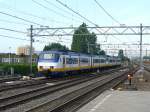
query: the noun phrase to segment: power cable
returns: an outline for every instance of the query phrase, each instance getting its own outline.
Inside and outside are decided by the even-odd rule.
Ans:
[[[99,7],[107,14],[110,18],[118,24],[121,25],[121,23],[112,16],[111,17],[111,13],[110,15],[103,6],[96,0],[94,0]],[[121,42],[122,41],[118,38],[114,36],[113,37],[115,38]]]
[[[11,36],[5,35],[0,35],[0,37],[4,37],[14,39],[25,41],[31,41],[29,40],[24,38],[20,38]],[[48,43],[46,41],[42,41],[36,40],[33,42],[44,43]]]
[[[94,0],[99,7],[108,15],[111,19],[120,25],[122,24],[112,16],[111,17],[111,13],[110,15],[101,4],[96,0]],[[120,41],[122,41],[120,39],[112,35],[113,37]]]
[[[1,37],[5,37],[13,39],[22,40],[29,41],[31,41],[24,38],[20,38],[11,36],[4,35],[0,35]]]
[[[31,21],[17,16],[13,15],[3,12],[0,11],[0,14],[6,15],[20,20],[33,24],[42,26],[40,25],[42,24],[36,23]]]
[[[50,39],[50,38],[44,36],[40,36],[41,38]],[[60,41],[58,40],[55,38],[56,39],[52,39],[57,42],[58,41]],[[72,41],[69,39],[65,39],[63,40]],[[60,40],[63,42],[65,43],[69,43],[68,42]]]
[[[60,1],[61,0],[56,0],[58,3],[62,5],[76,14],[90,23],[97,27],[97,26],[100,27],[98,25],[94,23],[90,20],[83,16],[79,13],[75,11],[71,8],[65,4]],[[112,35],[113,37],[120,41],[122,41],[116,37]],[[99,31],[100,33],[102,32],[97,29],[95,30]]]
[[[98,25],[93,22],[85,17],[83,16],[79,13],[75,11],[71,8],[65,4],[58,0],[56,0],[57,2],[65,7],[70,10],[74,13],[76,14],[90,23],[97,27]],[[101,30],[100,32],[97,28],[96,30],[101,33]],[[113,35],[113,37],[114,37],[114,36]],[[115,38],[116,38],[116,37],[115,36]]]
[[[40,3],[34,0],[32,0],[33,2],[42,7],[49,11],[50,11],[56,14],[65,18],[68,18],[73,19],[70,17],[68,17],[54,10],[49,8],[50,7],[47,7]],[[75,20],[79,22],[81,21]]]
[[[15,32],[25,34],[27,34],[27,32],[23,32],[23,31],[16,30],[5,28],[0,28],[0,30],[5,30]]]
[[[38,16],[34,14],[22,11],[18,10],[15,9],[10,7],[11,6],[6,5],[8,6],[7,9],[9,9],[11,12],[13,10],[15,12],[26,15],[32,17],[43,20],[50,21],[48,22],[52,21],[58,23],[65,23],[65,22],[53,20],[43,17]],[[68,23],[67,22],[67,24],[68,24]]]
[[[0,19],[1,22],[10,23],[22,25],[25,25],[30,26],[27,24],[18,22],[6,20]]]
[[[59,7],[53,3],[47,0],[43,0],[50,5],[54,6],[55,7],[61,11],[62,11],[70,15],[71,15],[73,14]]]
[[[90,23],[96,26],[97,25],[85,17],[83,16],[79,13],[75,11],[65,4],[60,1],[61,0],[56,0],[58,3],[62,5],[76,14]]]
[[[120,25],[122,24],[117,20],[110,14],[109,14],[103,6],[96,0],[94,0],[99,7],[108,15],[111,19]]]

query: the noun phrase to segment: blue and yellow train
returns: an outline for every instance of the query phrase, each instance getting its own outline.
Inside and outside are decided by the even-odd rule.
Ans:
[[[91,55],[85,54],[68,51],[44,51],[40,53],[38,61],[38,70],[39,74],[40,74],[52,77],[62,76],[66,75],[75,74],[83,72],[88,72],[99,71],[103,69],[110,68],[118,66],[122,65],[121,64],[120,58],[113,56],[109,56]]]

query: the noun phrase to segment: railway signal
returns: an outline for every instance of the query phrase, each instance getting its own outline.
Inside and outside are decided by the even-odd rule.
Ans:
[[[128,76],[129,85],[131,85],[131,81],[133,77],[130,73]]]

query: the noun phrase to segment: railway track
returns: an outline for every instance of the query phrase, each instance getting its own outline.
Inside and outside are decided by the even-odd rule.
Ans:
[[[96,97],[101,93],[106,90],[110,88],[116,87],[118,84],[127,79],[127,75],[125,74],[132,74],[136,72],[136,70],[137,72],[139,68],[137,68],[132,71],[127,72],[119,76],[118,76],[115,78],[110,79],[107,83],[107,80],[106,82],[102,84],[102,83],[98,86],[93,89],[92,89],[86,93],[84,95],[84,92],[81,96],[81,94],[77,97],[70,99],[70,101],[63,102],[65,103],[63,104],[62,104],[50,110],[49,108],[48,111],[49,112],[75,112],[84,105]],[[27,112],[33,112],[37,109],[38,109],[37,107],[34,111],[34,109],[30,111]],[[39,112],[41,111],[36,111]]]
[[[11,96],[6,98],[0,99],[0,110],[4,110],[8,108],[12,107],[25,102],[26,101],[33,100],[33,99],[41,97],[51,93],[57,91],[61,89],[68,88],[66,87],[72,86],[77,84],[82,83],[86,81],[88,81],[98,77],[98,76],[94,77],[90,77],[81,79],[76,79],[63,82],[56,85],[46,87],[42,87],[37,89],[22,93],[14,95],[15,96]]]
[[[149,68],[146,66],[144,66],[144,69],[148,71],[149,72],[150,72],[150,68]]]
[[[14,80],[14,83],[9,83],[11,84],[4,83],[0,85],[0,92],[5,91],[11,90],[14,89],[24,88],[25,87],[38,85],[43,84],[49,82],[54,82],[57,80],[51,80],[53,79],[49,80],[45,79],[42,79],[38,80],[32,80],[22,81],[20,80],[20,82],[21,83],[15,83],[15,82]],[[19,80],[17,80],[15,81],[19,81]]]
[[[84,103],[85,103],[91,99],[92,99],[92,97],[96,97],[95,95],[91,97],[90,98],[88,97],[85,98],[85,96],[89,96],[91,94],[93,95],[93,93],[101,92],[113,86],[118,84],[122,80],[123,80],[128,77],[127,76],[126,74],[130,72],[125,72],[127,73],[119,74],[109,75],[109,76],[101,78],[100,80],[96,81],[95,82],[91,84],[81,88],[73,91],[67,94],[63,95],[60,97],[51,101],[44,103],[38,106],[33,108],[26,111],[24,112],[69,112],[77,110],[83,103],[82,104],[81,102],[79,106],[79,101],[80,103],[82,98],[83,100],[84,98]],[[76,106],[74,106],[75,104],[76,102]],[[68,110],[65,109],[68,108]]]
[[[3,77],[1,78],[0,79],[0,83],[11,81],[15,81],[20,79],[22,77]]]
[[[3,111],[19,105],[22,104],[23,104],[32,100],[40,98],[50,94],[52,94],[58,91],[64,90],[64,89],[72,87],[78,85],[85,83],[89,84],[89,83],[93,82],[90,80],[96,80],[102,83],[102,81],[108,80],[107,78],[111,76],[112,75],[116,75],[115,74],[111,72],[113,71],[108,71],[112,73],[111,75],[106,75],[100,77],[97,75],[93,77],[89,77],[80,79],[76,79],[72,80],[57,84],[58,85],[55,85],[47,87],[42,87],[34,90],[19,94],[12,96],[6,98],[0,99],[0,111]],[[29,112],[33,110],[34,109],[36,108],[34,108],[30,110],[27,110],[27,112],[29,111]],[[83,87],[82,89],[84,90]]]
[[[88,77],[86,76],[78,76],[76,77],[72,77],[58,78],[54,79],[56,78],[52,79],[45,79],[47,78],[38,80],[33,80],[21,81],[20,79],[21,83],[12,84],[14,83],[10,84],[5,83],[7,82],[3,83],[5,82],[1,83],[0,88],[0,92],[8,91],[21,88],[29,87],[33,86],[31,87],[38,85],[42,85],[43,84],[57,82],[66,80],[70,80],[75,78]],[[17,79],[13,81],[19,81]],[[89,77],[91,76],[90,74]]]
[[[3,83],[0,84],[0,92],[4,91],[2,92],[7,91],[13,89],[17,89],[27,87],[34,86],[50,82],[51,83],[58,81],[66,80],[76,78],[80,78],[85,76],[77,76],[75,77],[68,77],[70,78],[66,77],[64,78],[50,79],[44,79],[36,80],[22,81],[22,83],[12,84],[8,84],[4,83],[4,82],[11,81],[16,81],[20,79],[20,78],[17,77],[15,80],[7,80],[3,81]],[[100,74],[102,75],[104,73],[108,73],[112,71],[113,73],[113,71],[123,69],[121,68],[116,68],[118,69],[113,69],[106,71],[104,71]],[[88,76],[90,76],[89,74]]]

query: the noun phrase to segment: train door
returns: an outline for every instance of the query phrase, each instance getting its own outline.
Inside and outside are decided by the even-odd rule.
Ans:
[[[63,54],[62,59],[62,67],[65,68],[66,62],[65,56]]]
[[[93,59],[91,55],[90,58],[91,62],[90,60],[91,65],[91,69],[93,65]]]
[[[101,64],[101,58],[100,55],[98,61],[99,59],[99,70],[100,72]]]
[[[69,61],[68,59],[69,63],[68,61],[69,70],[72,66],[72,58],[70,54],[69,57]]]
[[[80,68],[80,54],[78,57],[78,65]]]

